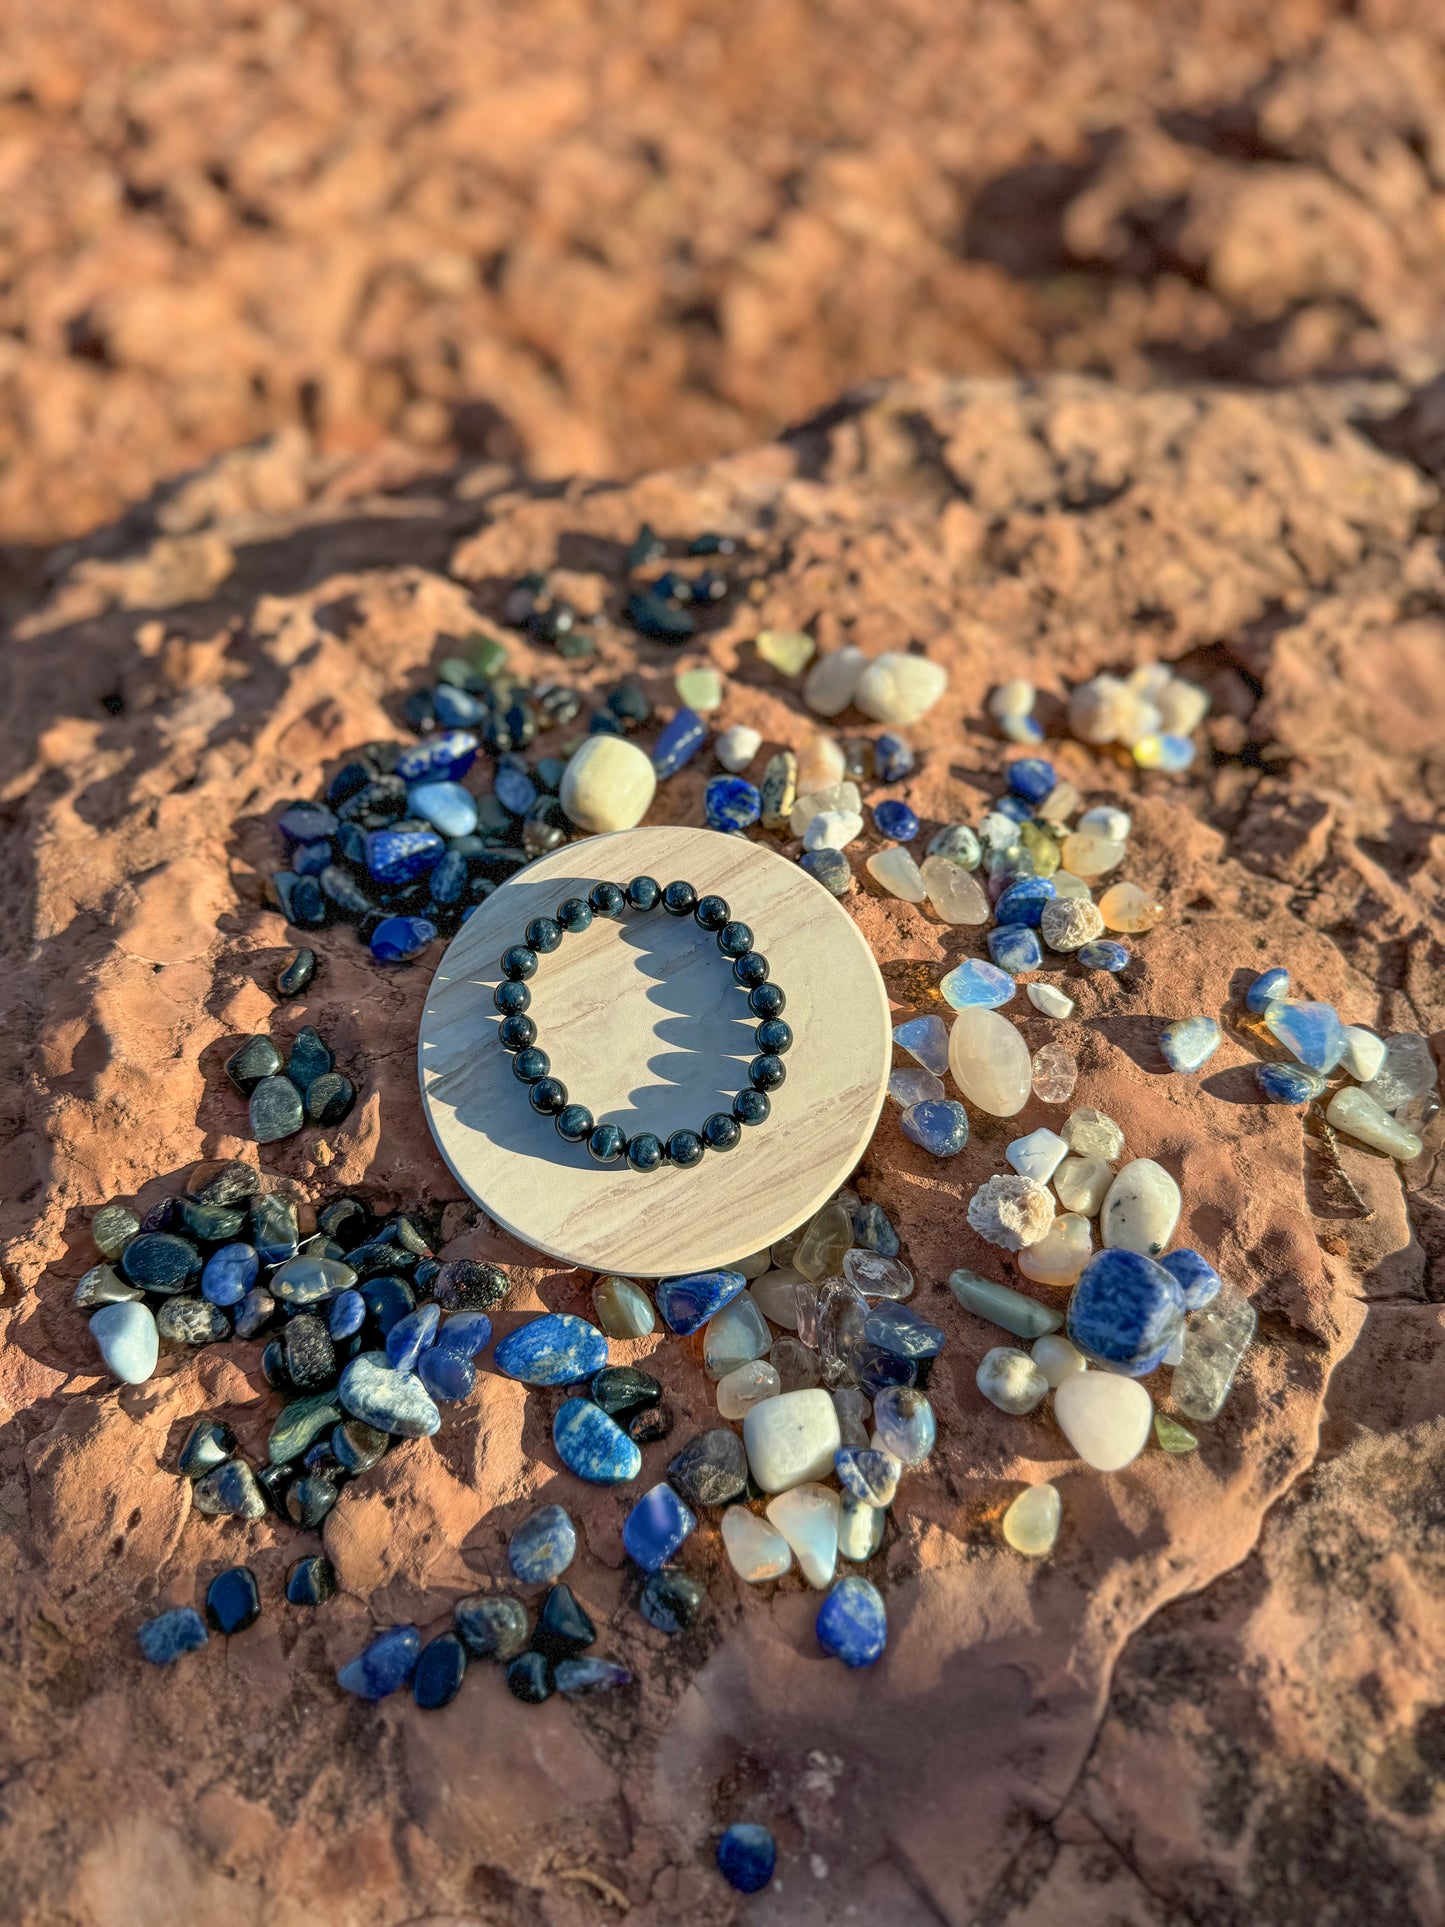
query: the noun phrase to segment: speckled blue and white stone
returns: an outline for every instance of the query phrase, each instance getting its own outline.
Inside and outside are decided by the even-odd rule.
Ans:
[[[716,777],[707,784],[704,794],[704,812],[708,827],[721,832],[744,830],[759,821],[762,804],[761,793],[757,787],[738,775]]]
[[[816,1622],[817,1639],[824,1650],[851,1668],[867,1666],[877,1661],[885,1650],[887,1641],[887,1620],[884,1602],[876,1587],[867,1578],[851,1575],[836,1582],[820,1606]]]
[[[1012,762],[1008,767],[1007,775],[1011,790],[1028,803],[1035,805],[1045,800],[1057,785],[1057,775],[1053,765],[1043,758],[1024,758]]]
[[[1199,1252],[1186,1248],[1165,1254],[1158,1261],[1180,1287],[1186,1311],[1193,1312],[1210,1303],[1219,1293],[1222,1283],[1219,1273]]]
[[[195,1608],[187,1606],[174,1609],[158,1615],[137,1629],[137,1642],[144,1658],[153,1665],[165,1665],[208,1644],[209,1634],[204,1622]]]
[[[988,931],[986,940],[991,960],[1001,969],[1015,975],[1040,969],[1043,961],[1040,941],[1034,929],[1023,923],[997,925]]]
[[[652,758],[655,774],[660,781],[674,774],[694,756],[706,740],[707,729],[702,717],[684,705],[664,728],[654,749]]]
[[[926,1100],[912,1105],[901,1114],[900,1127],[907,1138],[939,1158],[955,1156],[968,1144],[969,1122],[964,1106],[955,1100]]]
[[[431,735],[415,747],[405,751],[397,758],[396,773],[407,784],[441,781],[454,781],[465,775],[475,759],[479,745],[479,739],[468,731],[454,730]]]
[[[761,1891],[771,1881],[776,1863],[776,1846],[772,1835],[764,1826],[750,1823],[736,1823],[725,1831],[719,1840],[716,1855],[719,1871],[734,1889],[745,1894]]]
[[[337,1672],[337,1679],[342,1689],[368,1701],[377,1701],[397,1691],[409,1683],[415,1670],[421,1644],[418,1629],[413,1625],[402,1625],[386,1630]]]
[[[444,840],[433,830],[383,830],[366,832],[365,859],[368,872],[374,881],[389,884],[403,884],[429,874],[445,853]]]
[[[505,1375],[532,1386],[560,1386],[590,1378],[608,1362],[607,1338],[595,1327],[574,1315],[553,1313],[536,1317],[519,1326],[498,1343],[494,1356],[495,1367]]]
[[[896,1494],[902,1464],[888,1451],[844,1445],[835,1454],[835,1471],[843,1490],[870,1506],[880,1508],[888,1506]]]
[[[571,1563],[576,1551],[576,1531],[568,1513],[561,1505],[552,1504],[540,1508],[521,1522],[511,1536],[508,1547],[509,1563],[514,1577],[525,1584],[548,1584],[558,1579]]]
[[[1160,1035],[1159,1048],[1171,1068],[1178,1073],[1189,1074],[1198,1070],[1213,1054],[1222,1040],[1221,1026],[1214,1018],[1201,1015],[1170,1022]]]
[[[393,1369],[384,1352],[364,1352],[349,1362],[342,1373],[338,1389],[339,1400],[347,1412],[378,1430],[396,1436],[412,1439],[432,1435],[440,1428],[441,1414],[417,1376]]]
[[[1050,878],[1034,876],[1021,878],[1005,889],[994,907],[996,923],[1000,925],[1022,925],[1036,928],[1040,921],[1044,904],[1055,899],[1055,885]]]
[[[493,1323],[485,1312],[461,1312],[448,1317],[441,1325],[435,1337],[433,1350],[465,1359],[474,1359],[490,1341]]]
[[[437,926],[429,918],[414,916],[393,916],[382,919],[373,932],[369,944],[372,956],[381,963],[398,963],[410,961],[422,953],[437,936]]]
[[[657,1310],[671,1331],[682,1336],[689,1335],[740,1294],[747,1282],[744,1273],[727,1270],[717,1270],[664,1279],[657,1286],[655,1296]]]
[[[1068,1306],[1066,1336],[1087,1358],[1129,1376],[1142,1376],[1159,1365],[1181,1331],[1185,1310],[1184,1296],[1177,1281],[1157,1262],[1143,1253],[1110,1248],[1095,1254],[1083,1267]]]
[[[563,1463],[580,1478],[595,1484],[618,1484],[636,1477],[641,1469],[641,1450],[599,1406],[588,1400],[573,1397],[565,1401],[555,1416],[553,1428],[554,1445]]]
[[[1081,966],[1085,969],[1117,974],[1126,969],[1131,959],[1131,953],[1124,945],[1109,939],[1095,939],[1081,946],[1075,955]]]

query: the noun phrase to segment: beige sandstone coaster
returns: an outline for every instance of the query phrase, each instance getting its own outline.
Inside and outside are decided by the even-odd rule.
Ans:
[[[820,1207],[852,1173],[869,1140],[883,1103],[892,1054],[887,995],[871,951],[838,901],[793,864],[744,839],[697,828],[657,827],[593,837],[535,861],[481,904],[448,948],[433,980],[419,1027],[419,1066],[424,1107],[438,1146],[460,1184],[505,1230],[552,1257],[598,1272],[659,1276],[721,1266],[778,1241]],[[770,962],[795,1039],[770,1117],[728,1154],[707,1153],[693,1169],[638,1174],[625,1165],[599,1166],[534,1112],[495,1036],[498,958],[534,918],[603,879],[625,884],[638,873],[724,896]],[[542,958],[530,986],[539,1042],[573,1099],[629,1133],[697,1128],[746,1084],[755,1022],[712,933],[658,910],[594,923]]]

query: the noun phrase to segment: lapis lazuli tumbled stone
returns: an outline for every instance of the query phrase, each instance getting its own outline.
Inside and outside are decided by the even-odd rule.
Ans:
[[[1295,1106],[1307,1104],[1325,1090],[1328,1082],[1323,1075],[1300,1064],[1288,1063],[1256,1064],[1255,1072],[1256,1080],[1262,1092],[1270,1101]]]
[[[574,1315],[555,1313],[541,1315],[515,1328],[497,1344],[493,1359],[498,1370],[507,1376],[533,1386],[560,1386],[588,1379],[608,1362],[607,1339],[597,1328]]]
[[[900,1119],[900,1127],[906,1137],[937,1157],[951,1157],[961,1151],[968,1142],[969,1122],[964,1106],[955,1100],[923,1100],[905,1109]]]
[[[476,1357],[490,1341],[493,1321],[483,1312],[456,1312],[444,1321],[437,1333],[434,1342],[433,1350],[469,1360]]]
[[[918,835],[920,825],[918,817],[907,803],[899,799],[884,799],[875,805],[872,812],[876,828],[883,835],[901,843],[909,842]]]
[[[1219,1273],[1199,1252],[1185,1247],[1165,1254],[1157,1262],[1172,1276],[1182,1292],[1186,1311],[1193,1312],[1210,1303],[1219,1293],[1222,1283]]]
[[[259,1277],[260,1259],[253,1246],[248,1243],[239,1242],[225,1245],[214,1251],[204,1266],[201,1282],[202,1294],[213,1304],[220,1306],[239,1304]]]
[[[916,762],[914,752],[904,738],[891,731],[883,731],[875,740],[873,746],[873,774],[879,782],[890,784],[897,782],[912,771]]]
[[[1301,1063],[1314,1072],[1327,1073],[1334,1069],[1344,1054],[1347,1042],[1344,1026],[1333,1006],[1322,1003],[1296,1003],[1282,998],[1271,1001],[1264,1012],[1265,1023],[1274,1036]]]
[[[883,1600],[876,1587],[863,1576],[851,1575],[836,1582],[820,1606],[816,1622],[816,1635],[823,1649],[852,1669],[872,1664],[882,1655],[887,1643],[887,1618]]]
[[[1120,974],[1130,963],[1130,953],[1124,945],[1109,939],[1094,939],[1080,947],[1075,954],[1080,965],[1085,969]]]
[[[293,802],[277,820],[277,825],[283,836],[290,841],[301,844],[332,837],[338,829],[338,820],[330,809],[310,801]]]
[[[1012,762],[1008,767],[1007,773],[1010,789],[1028,804],[1036,805],[1044,801],[1056,787],[1058,779],[1054,766],[1044,758],[1024,758]]]
[[[723,832],[745,829],[756,823],[761,815],[761,793],[757,787],[740,776],[726,775],[712,779],[707,785],[704,794],[704,807],[706,822],[710,828]]]
[[[622,1535],[624,1548],[637,1565],[647,1572],[653,1572],[665,1565],[696,1527],[696,1517],[669,1484],[660,1483],[639,1499],[624,1523]]]
[[[476,1369],[471,1359],[448,1350],[441,1350],[433,1346],[421,1354],[416,1367],[418,1379],[433,1399],[442,1402],[456,1402],[469,1397],[475,1386]]]
[[[1183,1074],[1189,1074],[1201,1068],[1223,1040],[1219,1022],[1211,1017],[1200,1015],[1175,1021],[1166,1026],[1159,1039],[1159,1049],[1173,1071]]]
[[[727,1829],[719,1839],[716,1855],[719,1871],[735,1890],[747,1894],[761,1891],[772,1879],[776,1863],[776,1846],[772,1835],[764,1826],[748,1823],[737,1823]]]
[[[1032,806],[1012,792],[994,800],[991,806],[991,813],[1001,816],[1013,823],[1020,824],[1029,821],[1033,813]]]
[[[871,1305],[865,1321],[865,1336],[868,1342],[897,1357],[917,1360],[936,1356],[944,1346],[946,1333],[904,1305],[886,1300]]]
[[[421,1646],[419,1631],[414,1625],[401,1625],[386,1630],[337,1672],[337,1679],[343,1690],[370,1701],[380,1700],[408,1684],[413,1676]]]
[[[1000,924],[988,931],[986,940],[991,960],[996,966],[1013,975],[1038,970],[1042,965],[1042,949],[1037,933],[1031,926],[1023,923]]]
[[[443,839],[432,829],[420,830],[375,830],[366,834],[366,864],[368,872],[374,880],[388,884],[403,884],[427,875],[446,853]]]
[[[607,1414],[589,1400],[574,1397],[565,1401],[556,1414],[553,1427],[554,1445],[564,1464],[579,1477],[591,1483],[606,1484],[622,1483],[636,1477],[642,1466],[640,1449]]]
[[[455,781],[465,774],[475,759],[479,745],[478,738],[469,732],[458,730],[433,734],[415,747],[405,751],[397,758],[395,774],[408,784],[435,781]]]
[[[1179,1334],[1185,1313],[1184,1295],[1175,1279],[1158,1262],[1142,1253],[1116,1248],[1097,1252],[1081,1271],[1068,1307],[1066,1336],[1086,1357],[1129,1376],[1142,1376],[1158,1366]]]
[[[657,1286],[655,1296],[657,1308],[667,1326],[678,1335],[687,1337],[744,1290],[747,1280],[742,1272],[718,1270],[664,1279]]]
[[[499,802],[513,815],[521,817],[537,802],[538,792],[535,784],[525,770],[515,764],[503,763],[498,768],[494,782],[494,792]]]
[[[391,916],[383,919],[373,931],[369,945],[373,958],[382,963],[396,963],[409,961],[421,954],[437,936],[437,925],[427,918],[416,916]]]
[[[1000,925],[1022,925],[1037,927],[1041,918],[1044,904],[1053,900],[1056,894],[1055,885],[1050,878],[1032,876],[1020,878],[1005,889],[994,907],[996,922]]]
[[[1246,992],[1244,999],[1247,1009],[1256,1014],[1263,1014],[1270,1003],[1276,999],[1288,996],[1290,984],[1289,972],[1283,967],[1275,965],[1256,976]]]
[[[209,1635],[205,1624],[194,1608],[188,1606],[167,1611],[140,1626],[137,1631],[137,1642],[145,1659],[155,1665],[167,1665],[184,1655],[199,1649],[208,1643]]]
[[[652,759],[656,775],[660,780],[671,776],[695,755],[706,739],[707,731],[703,719],[689,707],[682,707],[663,730],[653,751]]]
[[[524,1584],[550,1584],[561,1576],[575,1556],[577,1541],[575,1527],[564,1507],[552,1504],[541,1507],[522,1521],[512,1533],[508,1546],[509,1563],[514,1576]]]

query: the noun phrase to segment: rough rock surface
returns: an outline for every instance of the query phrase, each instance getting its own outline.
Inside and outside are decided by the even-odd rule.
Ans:
[[[1441,1634],[1445,1212],[1439,1128],[1407,1171],[1342,1143],[1336,1162],[1291,1111],[1254,1102],[1249,1033],[1236,1027],[1198,1080],[1166,1075],[1154,1043],[1165,1019],[1229,1006],[1254,970],[1279,960],[1349,1020],[1440,1036],[1445,1024],[1445,588],[1433,460],[1437,403],[1387,387],[1139,394],[1065,378],[1044,384],[916,382],[859,394],[781,444],[628,484],[527,488],[486,469],[409,480],[369,459],[319,473],[284,440],[203,473],[186,533],[142,518],[65,554],[11,636],[0,802],[4,1297],[0,1297],[0,1565],[7,1600],[1,1742],[9,1906],[44,1927],[167,1922],[531,1923],[731,1921],[738,1909],[709,1862],[718,1824],[764,1818],[778,1831],[784,1873],[747,1919],[1007,1927],[1440,1921],[1445,1655]],[[585,1310],[592,1280],[530,1263],[457,1195],[429,1140],[415,1088],[413,1034],[430,964],[383,972],[345,929],[320,933],[324,968],[303,1000],[277,1008],[270,984],[288,933],[262,896],[280,803],[313,792],[349,746],[397,731],[400,700],[526,569],[564,567],[579,603],[617,611],[622,551],[644,518],[665,534],[734,533],[742,590],[680,656],[605,619],[598,662],[566,677],[603,686],[634,665],[664,705],[679,663],[707,657],[728,676],[719,716],[796,746],[814,723],[749,642],[759,627],[810,626],[825,646],[924,647],[949,666],[950,692],[913,736],[925,755],[908,795],[930,823],[971,815],[996,790],[1003,751],[982,702],[1003,675],[1029,674],[1054,725],[1067,680],[1162,655],[1207,684],[1215,701],[1196,773],[1168,779],[1062,740],[1057,763],[1093,800],[1124,799],[1136,819],[1129,871],[1168,903],[1136,987],[1087,977],[1069,1025],[1018,1011],[1031,1043],[1066,1034],[1082,1064],[1075,1103],[1098,1105],[1184,1181],[1182,1229],[1253,1295],[1261,1333],[1226,1412],[1188,1460],[1151,1452],[1120,1476],[1097,1477],[1068,1455],[1046,1410],[1013,1420],[977,1396],[973,1371],[998,1333],[961,1311],[943,1282],[958,1263],[1000,1272],[961,1208],[1013,1136],[1059,1118],[1035,1100],[1013,1120],[978,1118],[966,1153],[942,1166],[903,1138],[890,1105],[857,1179],[896,1218],[924,1312],[950,1336],[933,1381],[941,1439],[871,1568],[888,1597],[893,1643],[877,1669],[854,1676],[820,1658],[800,1581],[758,1593],[734,1584],[710,1527],[682,1555],[713,1596],[699,1629],[670,1644],[641,1621],[619,1537],[628,1495],[578,1485],[551,1452],[549,1398],[486,1373],[435,1439],[403,1446],[337,1504],[322,1534],[344,1592],[312,1617],[282,1603],[284,1569],[314,1538],[193,1516],[173,1456],[194,1413],[222,1412],[254,1452],[273,1416],[252,1345],[169,1359],[151,1384],[119,1390],[98,1374],[72,1296],[99,1203],[161,1196],[199,1156],[255,1155],[220,1067],[238,1035],[317,1024],[359,1082],[352,1118],[262,1153],[269,1179],[312,1201],[353,1182],[426,1215],[446,1255],[501,1258],[520,1280],[499,1328],[531,1309]],[[540,1500],[565,1502],[580,1527],[575,1587],[641,1686],[617,1700],[521,1707],[485,1667],[444,1715],[346,1701],[331,1677],[377,1622],[441,1627],[455,1598],[504,1573],[507,1535]],[[160,1673],[139,1664],[133,1628],[243,1555],[258,1573],[267,1611],[248,1634]],[[935,1008],[937,978],[978,942],[861,883],[846,903],[874,947],[900,1015]],[[691,1345],[660,1337],[613,1349],[661,1374],[679,1416],[673,1443],[650,1447],[643,1482],[715,1415]],[[1051,1561],[1021,1562],[996,1527],[1024,1478],[1059,1480],[1065,1524]],[[705,756],[660,790],[652,820],[700,821]]]

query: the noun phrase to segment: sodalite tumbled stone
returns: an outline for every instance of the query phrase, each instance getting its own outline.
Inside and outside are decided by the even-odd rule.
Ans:
[[[1043,961],[1042,949],[1036,931],[1028,925],[1018,923],[997,926],[988,932],[986,941],[990,957],[995,965],[1011,974],[1016,975],[1039,969]]]
[[[696,1517],[669,1484],[663,1483],[654,1487],[639,1499],[624,1522],[622,1534],[624,1548],[637,1565],[647,1572],[656,1572],[674,1555],[697,1525]]]
[[[569,1515],[562,1506],[553,1504],[542,1507],[521,1522],[512,1534],[508,1546],[509,1563],[514,1576],[525,1584],[548,1584],[558,1579],[571,1563],[576,1551],[576,1532]]]
[[[1222,1282],[1219,1273],[1200,1253],[1191,1249],[1180,1249],[1160,1257],[1159,1263],[1175,1280],[1183,1294],[1186,1311],[1193,1312],[1208,1304],[1220,1291]]]
[[[1159,1365],[1180,1331],[1185,1311],[1184,1295],[1175,1279],[1153,1259],[1137,1251],[1118,1249],[1099,1252],[1083,1267],[1069,1304],[1066,1328],[1069,1339],[1086,1357],[1131,1377],[1142,1376]]]
[[[1180,1074],[1188,1074],[1200,1069],[1222,1042],[1222,1032],[1217,1020],[1203,1015],[1174,1021],[1166,1026],[1160,1037],[1159,1044],[1161,1052],[1172,1069]]]
[[[565,1466],[589,1483],[608,1484],[622,1483],[636,1477],[641,1469],[641,1453],[636,1443],[599,1407],[589,1400],[575,1397],[566,1400],[556,1414],[553,1426],[554,1445]]]
[[[198,1650],[209,1642],[209,1634],[204,1622],[194,1608],[188,1606],[166,1611],[137,1628],[137,1642],[144,1658],[153,1665],[167,1665],[186,1654]]]
[[[384,1352],[360,1353],[342,1372],[338,1394],[344,1410],[379,1431],[406,1438],[430,1436],[440,1428],[441,1413],[418,1379],[391,1367]]]
[[[1255,1066],[1255,1077],[1261,1091],[1269,1101],[1294,1106],[1306,1105],[1324,1092],[1328,1085],[1323,1075],[1299,1064],[1281,1063],[1262,1063]]]
[[[1016,993],[1017,986],[1013,976],[994,965],[978,959],[966,959],[943,977],[939,985],[940,994],[952,1008],[961,1009],[971,1006],[995,1009],[1010,1001]]]
[[[664,1279],[658,1285],[655,1292],[657,1309],[667,1326],[677,1335],[686,1336],[694,1332],[745,1289],[748,1280],[741,1271],[719,1270]]]
[[[396,761],[395,772],[406,784],[436,781],[454,781],[465,775],[475,759],[479,745],[478,738],[467,731],[455,730],[431,735],[415,747],[402,752]]]
[[[497,1344],[494,1359],[497,1369],[505,1375],[532,1386],[560,1386],[590,1378],[608,1362],[607,1338],[588,1322],[568,1314],[545,1314],[517,1327]]]
[[[1115,941],[1107,939],[1099,939],[1083,944],[1075,954],[1080,964],[1086,969],[1118,974],[1126,969],[1130,961],[1130,953],[1126,947]]]
[[[999,926],[1024,925],[1035,928],[1039,925],[1045,904],[1055,899],[1055,884],[1048,878],[1033,876],[1020,879],[1005,889],[995,905],[995,916]]]
[[[403,884],[427,875],[445,855],[444,841],[433,829],[421,830],[389,830],[371,831],[366,834],[365,859],[368,872],[375,881],[388,884]]]
[[[882,1597],[870,1581],[858,1575],[849,1575],[834,1585],[820,1607],[816,1623],[816,1636],[824,1650],[851,1668],[871,1665],[882,1655],[887,1643],[887,1615]]]
[[[1265,1024],[1280,1043],[1300,1062],[1310,1069],[1322,1073],[1333,1070],[1344,1054],[1346,1046],[1345,1028],[1333,1007],[1323,1003],[1300,1003],[1278,998],[1270,1002],[1263,1013]]]
[[[951,1099],[926,1099],[909,1106],[900,1117],[900,1127],[906,1137],[936,1157],[950,1157],[958,1154],[968,1143],[969,1121],[963,1105]]]
[[[771,1881],[776,1863],[776,1847],[771,1833],[759,1824],[736,1823],[725,1831],[719,1840],[716,1855],[719,1871],[735,1890],[747,1894],[761,1891]]]
[[[373,932],[370,941],[371,954],[378,962],[393,963],[409,961],[422,953],[437,935],[437,926],[428,918],[412,916],[393,916],[382,919]]]
[[[416,1666],[421,1644],[419,1632],[414,1625],[402,1625],[386,1630],[337,1672],[338,1684],[346,1691],[366,1700],[377,1701],[409,1684]]]

